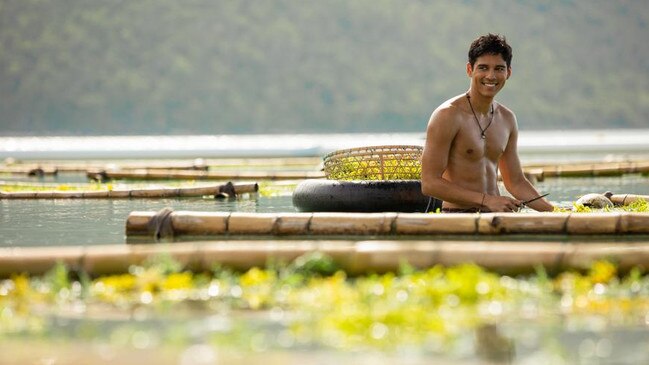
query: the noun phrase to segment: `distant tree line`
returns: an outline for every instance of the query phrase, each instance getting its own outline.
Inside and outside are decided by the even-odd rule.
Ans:
[[[189,0],[88,1],[84,0],[0,0],[0,134],[192,134],[299,132],[423,132],[431,110],[448,98],[466,91],[468,84],[465,69],[467,46],[477,35],[489,32],[505,34],[514,48],[513,75],[498,99],[516,111],[521,129],[649,127],[649,9],[644,0],[612,1],[496,0],[492,1],[340,0],[315,1]]]

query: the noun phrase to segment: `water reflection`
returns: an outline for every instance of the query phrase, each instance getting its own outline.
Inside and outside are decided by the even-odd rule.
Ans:
[[[168,206],[174,210],[238,212],[295,212],[289,192],[283,196],[267,197],[256,194],[248,194],[236,199],[189,198],[175,199],[70,199],[48,200],[0,200],[0,247],[17,246],[49,246],[114,244],[125,242],[125,223],[130,211],[158,211]],[[576,198],[587,193],[611,191],[617,194],[627,193],[649,195],[649,177],[637,174],[622,177],[570,178],[547,179],[537,184],[538,191],[550,194],[549,199],[555,204],[569,207]]]
[[[515,355],[515,344],[513,339],[502,334],[497,325],[493,324],[486,324],[479,327],[475,331],[476,335],[475,348],[475,352],[478,357],[490,362],[493,362],[499,364],[511,364]]]
[[[0,200],[0,246],[50,246],[114,244],[125,242],[125,223],[130,211],[158,211],[168,206],[174,210],[241,212],[294,212],[290,196],[278,197],[259,197],[253,194],[249,197],[234,199],[188,198],[180,199],[86,199],[34,200]]]
[[[593,177],[571,178],[551,178],[536,184],[537,190],[550,193],[549,199],[555,204],[571,206],[573,202],[581,196],[590,193],[603,193],[607,191],[611,191],[615,194],[630,194],[649,195],[649,177],[638,174],[634,174],[621,177]]]
[[[646,364],[649,360],[646,345],[649,341],[649,331],[645,328],[633,327],[607,327],[599,331],[575,328],[553,319],[545,323],[540,319],[523,321],[515,316],[505,319],[499,324],[484,324],[472,330],[462,331],[452,338],[431,346],[429,342],[397,348],[393,351],[381,351],[364,348],[348,351],[328,347],[315,341],[297,337],[289,329],[291,323],[274,320],[267,313],[251,314],[235,313],[204,315],[175,315],[168,313],[165,317],[151,316],[139,319],[132,316],[115,317],[108,314],[104,317],[56,315],[44,318],[46,328],[57,336],[57,347],[48,347],[38,335],[8,336],[8,341],[0,344],[0,350],[10,354],[12,345],[31,349],[20,353],[19,359],[26,363],[40,363],[38,359],[55,356],[63,363],[74,363],[80,349],[83,353],[84,364],[105,364],[108,360],[122,364],[141,364],[143,351],[148,355],[146,363],[167,364],[239,364],[254,363],[277,364],[333,363],[378,364],[500,364]]]

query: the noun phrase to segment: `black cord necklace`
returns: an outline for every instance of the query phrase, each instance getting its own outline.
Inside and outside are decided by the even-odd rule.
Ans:
[[[486,137],[485,133],[492,123],[493,121],[494,116],[494,112],[493,103],[491,106],[491,117],[486,127],[483,130],[482,128],[472,105],[469,94],[467,93],[466,92],[466,96],[472,112],[474,116],[476,122],[481,132],[481,137],[482,139],[486,139]]]

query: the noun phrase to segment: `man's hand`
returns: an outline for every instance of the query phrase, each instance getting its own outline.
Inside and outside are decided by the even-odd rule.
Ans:
[[[491,212],[514,212],[518,210],[522,204],[522,202],[516,199],[509,197],[505,196],[485,195],[483,206],[487,208]]]

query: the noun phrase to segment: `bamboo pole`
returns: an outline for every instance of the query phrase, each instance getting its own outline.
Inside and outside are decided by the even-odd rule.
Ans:
[[[303,166],[311,168],[317,168],[322,162],[322,157],[269,157],[267,158],[216,158],[207,159],[199,158],[191,160],[178,159],[166,160],[162,161],[158,160],[116,160],[111,162],[99,161],[101,160],[79,162],[79,161],[45,160],[39,161],[35,163],[30,162],[10,161],[0,165],[0,172],[5,168],[14,168],[31,169],[41,167],[44,169],[55,169],[61,172],[85,172],[89,170],[105,170],[154,169],[177,170],[207,170],[212,167],[253,167],[251,166],[267,167],[271,166],[278,167],[298,167]]]
[[[478,231],[482,234],[503,234],[514,233],[537,234],[549,234],[564,233],[567,222],[571,217],[571,214],[540,213],[534,212],[535,213],[515,214],[511,214],[491,213],[481,214],[478,221]]]
[[[400,213],[396,218],[394,224],[394,233],[402,235],[449,234],[473,234],[477,233],[477,223],[478,215],[471,213],[443,214],[409,213],[410,214]]]
[[[185,188],[168,188],[146,189],[115,190],[97,191],[35,191],[13,192],[0,192],[0,199],[75,199],[140,198],[182,197],[191,197],[209,195],[219,195],[226,184],[219,184],[219,185]],[[258,191],[258,183],[242,183],[240,184],[233,184],[235,194],[253,193]]]
[[[59,171],[58,169],[49,167],[33,166],[22,166],[8,167],[4,166],[0,168],[0,173],[5,174],[19,175],[36,176],[48,176],[57,175]]]
[[[621,213],[589,213],[587,214],[572,214],[568,219],[566,226],[566,230],[568,234],[615,234],[620,233],[618,229],[620,225]],[[627,233],[635,233],[633,232],[624,232]]]
[[[637,162],[629,161],[631,162],[595,163],[567,164],[559,165],[524,166],[524,172],[534,172],[537,174],[541,174],[543,178],[552,177],[577,177],[600,176],[617,176],[630,173],[649,173],[649,161],[643,161]]]
[[[39,168],[45,171],[51,171],[71,173],[85,173],[89,171],[116,170],[144,169],[185,170],[196,170],[207,171],[209,167],[200,162],[189,163],[177,162],[167,162],[133,163],[120,164],[110,163],[54,163],[44,162],[36,165],[32,164],[19,164],[12,166],[0,166],[0,172],[4,172],[5,170],[28,171]]]
[[[159,162],[153,161],[118,162],[109,164],[97,162],[82,163],[42,162],[35,164],[27,164],[15,163],[0,166],[0,172],[9,173],[26,174],[30,172],[39,173],[37,169],[42,169],[45,175],[55,174],[59,172],[85,172],[92,176],[102,171],[113,171],[120,176],[133,170],[140,171],[151,171],[150,179],[164,178],[152,173],[158,170],[163,173],[167,171],[172,174],[174,170],[207,171],[210,167],[243,166],[300,166],[311,165],[315,167],[322,163],[322,159],[318,157],[296,157],[294,158],[276,158],[238,159],[234,158],[186,161]],[[649,161],[623,161],[621,162],[609,162],[566,164],[531,164],[524,166],[524,171],[529,178],[541,181],[545,178],[550,177],[608,176],[615,176],[630,173],[649,173]],[[237,172],[222,172],[228,175],[222,178],[227,179],[237,175]],[[248,177],[253,179],[264,178],[257,175]],[[119,178],[133,178],[127,176]]]
[[[92,171],[87,171],[87,177],[92,180],[121,179],[150,180],[186,179],[195,180],[248,180],[252,179],[289,180],[319,178],[324,178],[324,173],[320,171],[247,171],[243,172],[237,171],[217,171],[213,172],[209,171],[187,171],[165,170],[156,170],[141,169],[137,170],[114,170]]]
[[[227,220],[227,233],[232,234],[270,234],[274,233],[277,220],[278,219],[276,214],[268,213],[258,213],[232,212]]]
[[[206,164],[209,166],[221,167],[219,166],[263,166],[267,167],[270,166],[282,167],[297,166],[310,166],[315,168],[324,162],[321,157],[269,157],[267,158],[234,158],[212,159],[206,160]]]
[[[345,214],[333,213],[313,213],[308,228],[308,233],[315,235],[334,235],[357,234],[366,235],[389,234],[392,228],[392,224],[398,213],[349,213]]]
[[[352,275],[398,271],[405,262],[420,270],[440,264],[447,266],[465,263],[474,263],[490,270],[505,274],[534,272],[539,265],[551,272],[572,269],[583,270],[589,268],[593,261],[605,259],[617,262],[620,272],[626,272],[635,267],[649,269],[649,243],[622,243],[618,242],[598,243],[543,242],[459,241],[326,241],[250,241],[234,240],[148,245],[114,245],[55,247],[0,248],[0,277],[6,277],[16,273],[42,274],[51,269],[59,261],[74,270],[81,270],[93,276],[126,273],[130,266],[142,264],[145,260],[166,254],[190,270],[198,272],[212,269],[216,264],[240,270],[266,266],[271,260],[287,263],[302,255],[316,251],[331,256],[340,268]]]
[[[612,202],[616,205],[627,205],[641,199],[646,201],[649,202],[649,195],[622,194],[615,194],[610,197],[611,202]]]
[[[647,214],[645,213],[639,213],[632,212],[621,215],[618,227],[620,233],[632,233],[649,234],[649,225],[646,218]]]
[[[232,213],[171,212],[171,224],[174,228],[184,221],[182,230],[174,233],[178,235],[186,234],[195,235],[209,234],[252,235],[395,235],[490,235],[513,234],[609,235],[634,234],[649,234],[649,213],[612,212],[608,213],[529,213],[518,214],[504,213],[425,214],[419,213]],[[126,221],[126,235],[146,235],[151,233],[144,228],[157,213],[151,212],[131,212]],[[217,213],[225,221],[216,229],[210,229],[210,221],[201,222],[198,217],[208,217]],[[190,214],[191,218],[183,217]]]
[[[312,214],[297,213],[278,213],[277,216],[275,234],[280,235],[299,235],[308,230]]]

